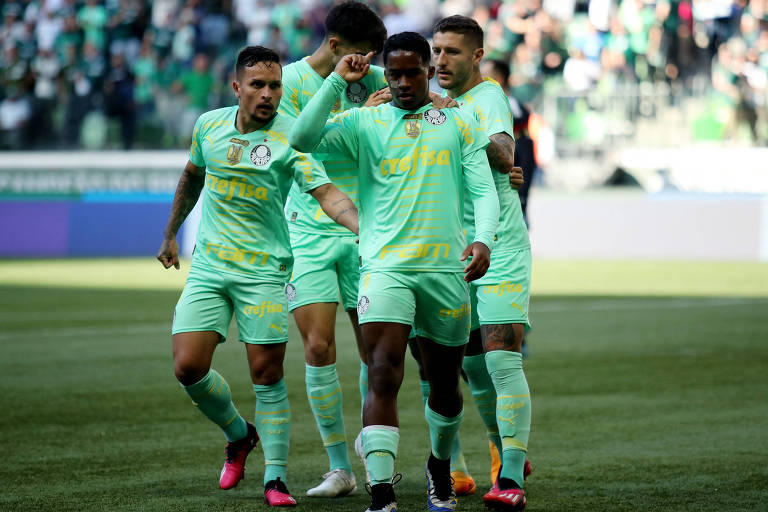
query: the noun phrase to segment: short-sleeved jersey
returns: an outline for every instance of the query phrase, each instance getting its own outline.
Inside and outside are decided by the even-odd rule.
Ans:
[[[437,110],[430,104],[413,111],[403,110],[389,104],[376,107],[365,107],[338,114],[326,124],[321,142],[312,152],[319,158],[335,158],[339,156],[355,159],[359,165],[360,231],[360,251],[362,271],[461,272],[465,265],[460,258],[466,243],[462,224],[464,195],[469,192],[494,196],[494,191],[485,149],[489,141],[472,117],[456,108]],[[495,219],[484,243],[491,246]]]
[[[496,80],[486,79],[462,95],[455,98],[461,110],[473,115],[488,137],[498,133],[506,133],[513,138],[513,118],[508,98]],[[518,193],[510,185],[508,175],[493,171],[493,177],[499,198],[500,208],[499,224],[497,230],[494,252],[497,254],[508,251],[514,251],[530,247],[527,229],[524,220]],[[464,224],[467,231],[467,238],[471,241],[474,235],[474,214],[472,201],[465,200]]]
[[[303,193],[295,186],[291,190],[286,207],[286,215],[291,232],[356,236],[347,229],[333,221],[324,213],[315,199]],[[279,109],[281,113],[296,118],[322,85],[325,80],[303,59],[283,67],[283,86],[284,92]],[[349,84],[341,95],[332,113],[338,113],[362,106],[372,93],[388,85],[384,77],[383,67],[371,66],[368,75],[358,82]],[[323,161],[327,175],[336,186],[350,197],[354,203],[358,205],[357,172],[355,164],[349,159],[339,157]]]
[[[222,271],[257,276],[263,279],[285,282],[290,276],[293,260],[283,209],[290,187],[295,182],[301,191],[308,191],[329,182],[320,164],[313,157],[295,151],[288,143],[287,137],[293,120],[279,114],[260,130],[245,134],[238,132],[235,124],[238,107],[234,106],[210,111],[201,115],[195,124],[189,156],[190,163],[207,169],[202,197],[202,216],[197,235],[192,265],[202,265]]]

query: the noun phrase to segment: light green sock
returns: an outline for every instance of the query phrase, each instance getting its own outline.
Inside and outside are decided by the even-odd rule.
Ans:
[[[425,416],[429,429],[432,453],[437,458],[443,460],[448,460],[451,456],[451,450],[463,417],[463,409],[456,417],[447,417],[435,412],[426,403],[425,408]]]
[[[291,415],[286,386],[283,378],[273,385],[252,385],[257,398],[255,417],[255,425],[259,436],[265,459],[264,484],[279,477],[285,482],[291,423]]]
[[[514,480],[518,485],[523,485],[523,469],[529,436],[531,419],[531,404],[529,388],[522,367],[522,354],[516,352],[501,350],[497,350],[486,353],[486,363],[497,393],[497,419],[503,447],[501,477]]]
[[[362,439],[366,462],[372,485],[384,483],[391,483],[394,473],[394,463],[397,456],[399,439],[399,431],[398,427],[383,425],[373,425],[362,428]]]
[[[502,445],[496,415],[496,390],[492,379],[489,374],[486,364],[485,354],[481,354],[474,356],[465,356],[462,363],[462,367],[468,378],[468,382],[469,388],[486,429],[487,436],[496,446],[499,452],[502,453]]]
[[[247,434],[247,423],[240,415],[232,402],[230,389],[223,377],[211,368],[207,375],[197,383],[187,386],[181,385],[193,402],[204,415],[222,429],[228,442],[243,439]]]
[[[422,398],[422,402],[423,404],[427,404],[430,392],[430,385],[428,381],[421,380],[419,381],[420,385],[420,389]]]
[[[351,472],[351,465],[348,457],[344,425],[342,413],[342,392],[335,363],[327,366],[317,367],[306,365],[306,388],[308,400],[326,450],[329,457],[330,470],[341,469]]]
[[[361,419],[364,406],[366,397],[368,390],[368,366],[361,360],[360,365],[359,381],[358,381],[361,400]]]
[[[462,451],[459,436],[460,438],[458,431],[455,436],[453,444],[451,448],[450,461],[450,468],[451,472],[456,471],[460,471],[469,474],[465,459]]]

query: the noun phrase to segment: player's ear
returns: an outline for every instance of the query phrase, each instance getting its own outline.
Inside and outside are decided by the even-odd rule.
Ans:
[[[328,40],[328,46],[331,52],[335,54],[339,45],[339,38],[335,36],[331,36]]]
[[[236,79],[232,82],[232,86],[235,93],[235,95],[239,100],[240,98],[239,83]]]
[[[430,80],[434,77],[435,73],[435,67],[431,65],[430,65],[428,69],[428,79]]]
[[[477,65],[481,62],[484,55],[484,49],[482,47],[475,49],[473,52],[473,59],[476,65]]]

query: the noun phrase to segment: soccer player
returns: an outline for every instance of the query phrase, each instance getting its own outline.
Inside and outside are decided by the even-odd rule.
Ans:
[[[343,157],[353,159],[358,169],[361,222],[360,253],[362,266],[357,309],[369,365],[369,387],[364,406],[362,442],[371,484],[372,500],[368,512],[396,510],[394,465],[399,441],[397,397],[403,376],[405,351],[412,324],[423,333],[419,349],[432,390],[424,411],[430,432],[431,452],[426,465],[429,510],[452,511],[457,505],[450,478],[450,449],[463,414],[459,375],[469,327],[468,283],[482,276],[487,268],[498,217],[498,201],[485,152],[488,139],[471,116],[455,108],[435,110],[429,98],[429,81],[434,75],[428,42],[418,34],[406,31],[388,38],[383,49],[385,72],[393,98],[391,104],[351,110],[327,119],[338,97],[348,85],[367,73],[372,54],[344,56],[299,117],[289,137],[294,148],[326,158]],[[475,208],[475,237],[467,246],[462,223],[463,197],[468,194]],[[471,256],[470,265],[461,263]]]
[[[359,277],[359,255],[355,236],[323,213],[318,202],[294,184],[291,188],[285,211],[295,260],[292,278],[286,289],[289,309],[293,314],[305,347],[307,397],[329,459],[329,470],[319,485],[308,490],[306,495],[317,497],[341,497],[355,490],[356,484],[347,451],[346,435],[342,412],[342,394],[336,367],[335,327],[337,304],[340,300],[351,321],[361,357],[360,380],[362,400],[367,388],[367,366],[359,331],[356,308]],[[280,113],[296,118],[315,94],[343,56],[353,54],[379,53],[386,38],[386,29],[378,16],[367,5],[357,2],[347,2],[334,6],[325,18],[325,38],[313,54],[283,68],[283,85],[286,92],[279,106]],[[348,84],[332,110],[336,113],[362,106],[373,96],[372,101],[379,102],[388,97],[383,69],[372,65],[369,72],[358,81]],[[357,168],[352,160],[344,157],[323,160],[325,171],[335,184],[357,203]]]
[[[531,268],[530,244],[517,192],[511,188],[507,173],[514,165],[514,146],[512,117],[508,99],[497,82],[483,79],[479,67],[483,56],[483,31],[473,19],[462,16],[451,16],[438,21],[433,28],[433,55],[436,66],[438,83],[459,103],[459,108],[475,117],[491,141],[488,150],[488,159],[491,166],[501,208],[500,219],[491,266],[485,276],[471,284],[472,314],[472,331],[462,366],[468,378],[469,386],[486,426],[487,432],[501,454],[500,473],[492,488],[483,498],[487,506],[500,510],[523,510],[526,502],[522,487],[526,470],[526,457],[531,411],[529,388],[522,368],[521,344],[528,321],[529,292]],[[465,205],[465,224],[471,237],[472,217],[478,213],[471,203]]]
[[[282,371],[288,333],[287,305],[284,298],[284,286],[291,272],[292,257],[283,209],[290,185],[295,179],[302,191],[313,194],[327,214],[351,230],[357,232],[357,209],[348,197],[329,182],[320,164],[309,156],[298,153],[288,145],[287,135],[292,119],[276,114],[282,91],[279,56],[270,49],[254,46],[243,49],[237,57],[233,87],[239,105],[206,112],[196,122],[188,161],[179,182],[158,258],[166,268],[179,267],[176,233],[202,193],[202,216],[189,276],[174,313],[173,332],[174,371],[179,382],[201,412],[222,429],[227,440],[226,459],[220,478],[221,489],[232,489],[244,476],[246,457],[260,439],[265,456],[265,501],[272,506],[295,506],[285,483],[291,415]],[[225,338],[234,311],[240,340],[244,342],[256,399],[255,427],[236,411],[227,381],[210,366],[215,348]]]

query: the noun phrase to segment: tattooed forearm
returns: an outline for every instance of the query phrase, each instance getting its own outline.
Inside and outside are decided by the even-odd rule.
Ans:
[[[323,211],[332,219],[337,223],[345,227],[356,234],[359,234],[358,227],[358,212],[356,207],[349,197],[332,184],[324,184],[310,192],[320,205]]]
[[[524,328],[524,324],[492,324],[490,325],[481,325],[481,333],[484,347],[486,351],[499,350],[511,350],[519,352],[521,351]]]
[[[489,137],[491,142],[486,149],[486,153],[489,161],[490,167],[497,172],[506,173],[514,166],[514,160],[515,142],[512,137],[505,133],[497,133]]]
[[[175,236],[184,221],[197,202],[205,181],[205,173],[190,163],[189,162],[178,183],[174,198],[168,223],[165,230],[165,236]]]

